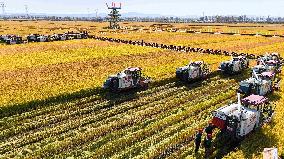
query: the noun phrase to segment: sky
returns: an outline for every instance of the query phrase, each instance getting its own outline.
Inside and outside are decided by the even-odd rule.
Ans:
[[[122,2],[122,13],[133,12],[149,14],[171,15],[180,16],[186,16],[193,15],[202,16],[203,14],[208,15],[242,15],[271,16],[280,16],[284,17],[284,0],[122,0],[113,2]],[[99,13],[106,13],[107,11],[105,3],[108,2],[110,5],[112,1],[108,0],[0,0],[5,3],[6,7],[5,9],[7,13],[25,13],[25,5],[27,5],[30,13],[37,13],[60,14],[82,14],[95,13],[97,8]]]

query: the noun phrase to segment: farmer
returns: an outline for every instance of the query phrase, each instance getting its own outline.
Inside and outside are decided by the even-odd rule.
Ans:
[[[199,129],[195,137],[195,152],[196,154],[199,150],[200,145],[201,143],[202,137],[203,129]]]
[[[203,145],[205,149],[205,158],[208,159],[209,158],[211,154],[212,144],[212,135],[211,134],[207,134],[207,135],[204,140]]]
[[[211,121],[210,121],[208,126],[205,128],[205,132],[206,132],[208,136],[208,134],[212,135],[213,131],[216,127],[213,125]]]

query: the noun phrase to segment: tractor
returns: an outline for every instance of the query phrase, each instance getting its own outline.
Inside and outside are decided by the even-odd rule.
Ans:
[[[239,73],[244,70],[248,68],[249,66],[249,59],[244,56],[240,56],[236,57],[233,57],[232,60],[223,62],[220,64],[219,69],[222,73],[231,75]]]
[[[246,136],[258,128],[262,127],[262,125],[271,121],[274,115],[274,110],[273,105],[269,103],[268,98],[263,96],[255,95],[251,95],[241,100],[240,94],[238,92],[238,103],[232,104],[227,105],[216,110],[212,112],[213,116],[212,123],[214,127],[220,129],[220,133],[217,134],[216,140],[219,140],[221,146],[224,147],[224,143],[227,147],[231,142],[238,142],[242,140]]]
[[[208,65],[202,61],[198,61],[194,62],[190,62],[187,66],[181,67],[176,69],[176,77],[181,80],[184,81],[189,82],[187,81],[192,81],[200,79],[202,79],[206,78],[210,74],[210,70]]]
[[[240,86],[239,87],[238,92],[246,95],[247,96],[253,94],[262,95],[262,96],[266,95],[274,90],[275,90],[279,89],[280,85],[280,79],[276,78],[276,74],[272,72],[262,72],[261,74],[257,74],[254,70],[253,72],[253,76],[250,78],[240,82]]]
[[[116,92],[133,88],[140,88],[147,89],[150,82],[150,78],[143,76],[142,72],[142,69],[138,67],[133,67],[135,68],[128,68],[118,74],[109,76],[107,80],[104,83],[103,88],[105,89],[109,89],[114,92]]]

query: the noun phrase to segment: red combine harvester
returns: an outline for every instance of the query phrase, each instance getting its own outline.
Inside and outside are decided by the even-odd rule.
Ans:
[[[220,108],[213,112],[212,124],[216,127],[220,129],[220,134],[216,135],[222,138],[220,139],[225,143],[230,141],[234,142],[238,142],[240,141],[254,130],[261,127],[265,123],[270,122],[274,114],[274,110],[272,105],[271,105],[266,97],[257,95],[251,95],[241,100],[240,98],[240,94],[238,94],[238,103],[225,106]]]

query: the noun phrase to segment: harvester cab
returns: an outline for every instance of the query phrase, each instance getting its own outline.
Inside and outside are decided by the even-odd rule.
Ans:
[[[228,105],[220,108],[212,112],[213,116],[212,123],[213,125],[221,130],[221,135],[225,135],[229,140],[237,140],[241,139],[257,128],[261,127],[265,123],[271,121],[274,114],[273,106],[268,102],[268,98],[262,96],[256,95],[251,95],[241,100],[238,92],[238,103]]]
[[[271,56],[272,56],[272,60],[277,61],[275,62],[279,63],[279,65],[283,64],[283,59],[280,55],[279,53],[272,53]]]
[[[268,70],[272,71],[276,73],[281,73],[281,68],[282,70],[281,65],[281,64],[275,60],[270,60],[266,62],[266,64],[268,68]]]
[[[256,74],[260,74],[264,72],[267,72],[268,70],[267,65],[265,65],[259,64],[261,65],[257,65],[252,68],[252,69]]]
[[[247,96],[252,94],[263,95],[261,96],[266,95],[271,92],[275,89],[278,89],[280,81],[281,80],[276,80],[275,73],[271,72],[262,72],[261,74],[257,74],[254,70],[253,72],[253,77],[250,78],[240,82],[240,86],[239,87],[238,92],[246,95]]]
[[[219,70],[225,74],[230,74],[230,75],[239,73],[245,69],[247,69],[249,66],[249,59],[247,57],[243,56],[239,56],[237,57],[233,57],[232,60],[228,61],[222,62],[219,67]]]
[[[210,70],[208,64],[207,64],[202,61],[198,61],[194,62],[190,62],[189,65],[183,67],[177,68],[176,73],[176,77],[181,80],[184,81],[191,81],[199,79],[203,79],[207,77],[210,73]]]
[[[118,74],[109,76],[107,80],[104,83],[103,88],[105,89],[109,89],[112,91],[119,91],[132,88],[142,88],[146,89],[147,88],[149,83],[150,83],[150,79],[147,77],[143,76],[142,71],[141,73],[142,69],[140,68],[137,67],[133,68],[128,68]]]

